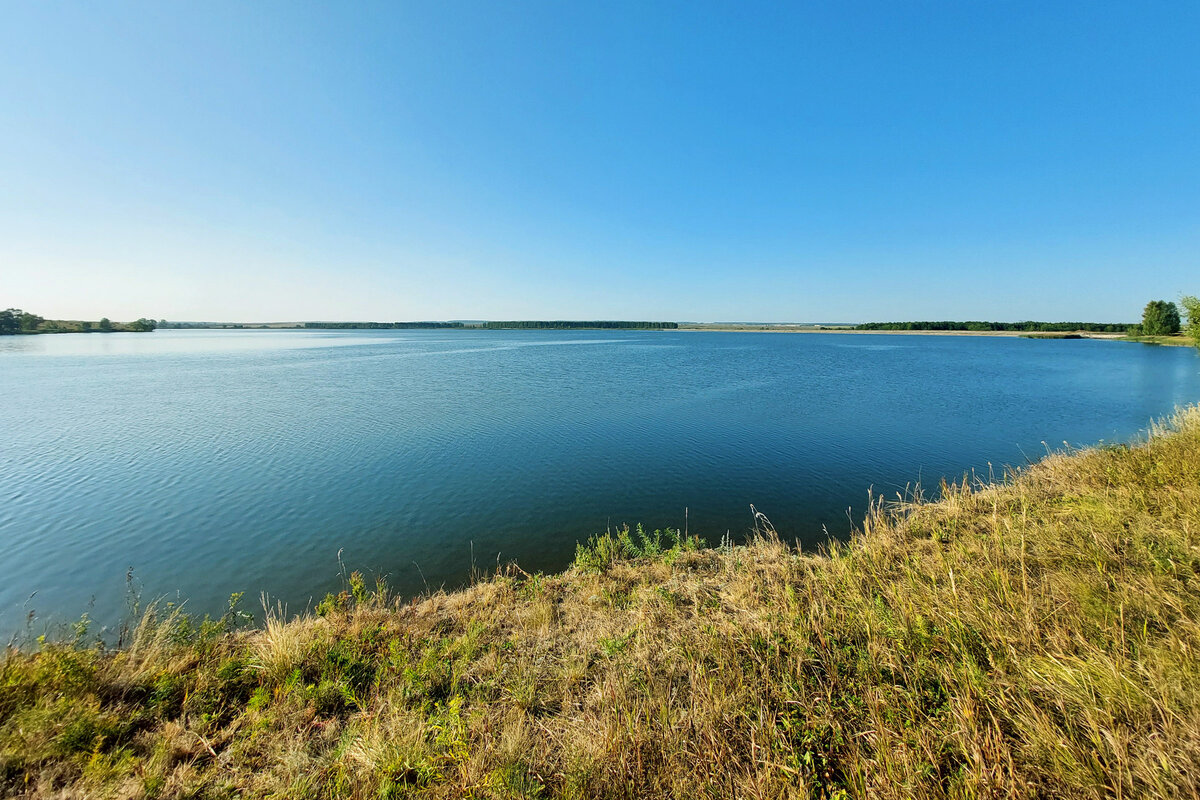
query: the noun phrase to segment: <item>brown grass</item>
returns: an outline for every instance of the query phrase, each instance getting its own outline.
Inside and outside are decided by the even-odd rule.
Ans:
[[[581,547],[575,566],[559,576],[529,575],[513,567],[461,591],[399,602],[353,578],[344,594],[295,619],[271,609],[259,630],[233,630],[232,617],[203,627],[178,615],[149,613],[130,648],[114,650],[74,642],[8,653],[0,667],[0,794],[21,797],[760,797],[1197,797],[1200,782],[1200,408],[1184,409],[1144,444],[1051,456],[1004,485],[946,486],[941,501],[875,508],[850,541],[823,554],[800,553],[764,528],[746,546],[705,549],[683,536],[604,535]]]

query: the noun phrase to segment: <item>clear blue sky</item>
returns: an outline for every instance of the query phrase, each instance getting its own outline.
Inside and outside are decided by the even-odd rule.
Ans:
[[[4,2],[0,7],[0,306],[16,305],[51,317],[219,320],[531,318],[829,321],[929,318],[1134,320],[1147,300],[1200,292],[1200,2],[1082,2],[530,3],[219,3]]]

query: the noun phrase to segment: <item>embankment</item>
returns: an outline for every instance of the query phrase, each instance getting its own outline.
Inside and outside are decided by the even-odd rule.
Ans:
[[[1051,456],[1003,485],[945,487],[940,501],[876,509],[850,541],[823,554],[797,552],[764,528],[747,546],[706,548],[677,534],[602,536],[581,549],[573,567],[560,575],[528,575],[513,567],[461,591],[404,601],[355,579],[312,614],[287,620],[270,613],[252,630],[235,629],[237,614],[204,625],[167,612],[148,613],[120,651],[80,642],[7,653],[0,671],[0,794],[11,796],[249,797],[1196,797],[1200,784],[1200,408],[1185,409],[1143,444]]]

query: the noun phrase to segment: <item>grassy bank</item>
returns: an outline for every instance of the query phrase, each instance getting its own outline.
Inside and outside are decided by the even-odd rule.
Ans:
[[[1157,336],[1130,336],[1122,337],[1120,341],[1126,341],[1151,344],[1174,346],[1196,346],[1196,341],[1184,334],[1175,334],[1177,335]]]
[[[1075,340],[1087,338],[1084,334],[1080,333],[1025,333],[1019,334],[1021,338],[1036,339],[1066,339]]]
[[[779,541],[765,521],[748,546],[707,548],[675,533],[603,535],[580,549],[574,566],[559,576],[529,575],[513,567],[458,592],[399,602],[356,578],[312,614],[290,619],[269,612],[255,629],[237,630],[238,613],[202,625],[172,613],[147,613],[121,650],[75,642],[7,653],[0,671],[0,794],[8,796],[251,797],[1196,797],[1200,785],[1200,407],[1182,411],[1146,444],[1051,456],[1004,485],[945,487],[942,501],[876,509],[849,543],[824,554],[801,553]]]

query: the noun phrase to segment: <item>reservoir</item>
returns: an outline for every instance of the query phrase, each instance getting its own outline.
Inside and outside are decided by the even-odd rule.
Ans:
[[[89,615],[99,623],[113,624],[125,610],[128,576],[143,599],[186,600],[188,610],[220,614],[231,592],[246,591],[248,609],[261,615],[260,592],[298,612],[341,587],[344,570],[384,576],[402,594],[461,585],[471,573],[514,560],[529,572],[559,570],[571,563],[577,541],[622,524],[683,528],[716,543],[728,532],[738,540],[752,527],[751,504],[769,517],[784,538],[811,549],[860,520],[870,491],[888,498],[970,473],[985,478],[1063,447],[1129,441],[1177,405],[1200,401],[1200,358],[1194,349],[1087,340],[1037,340],[1003,337],[628,331],[467,331],[212,330],[0,337],[0,631],[7,635]]]

